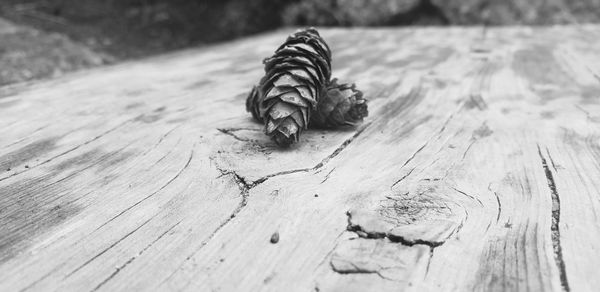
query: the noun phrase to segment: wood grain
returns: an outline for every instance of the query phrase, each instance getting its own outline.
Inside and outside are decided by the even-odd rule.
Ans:
[[[0,88],[0,291],[112,291],[117,290],[260,291],[594,291],[600,284],[596,268],[600,263],[600,56],[600,25],[554,27],[363,29],[330,29],[322,31],[333,52],[334,77],[356,82],[370,100],[370,117],[358,128],[333,131],[309,130],[291,150],[279,150],[244,110],[245,95],[262,74],[261,58],[268,56],[290,31],[281,31],[219,45],[77,73],[51,81]]]

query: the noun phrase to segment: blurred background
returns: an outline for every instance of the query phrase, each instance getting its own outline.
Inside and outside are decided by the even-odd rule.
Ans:
[[[69,71],[152,55],[191,46],[197,46],[233,39],[279,28],[285,26],[347,26],[472,25],[535,25],[568,24],[598,22],[600,18],[600,0],[371,0],[131,0],[0,0],[0,85],[59,75]]]

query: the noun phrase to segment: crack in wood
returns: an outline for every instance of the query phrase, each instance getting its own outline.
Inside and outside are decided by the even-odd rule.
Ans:
[[[338,269],[334,264],[330,262],[330,265],[333,271],[339,274],[345,275],[346,274],[374,274],[385,280],[393,281],[398,283],[398,280],[388,277],[384,276],[383,271],[393,269],[399,268],[403,268],[403,266],[380,267],[377,269],[369,269],[361,267],[350,261],[343,260],[345,263],[350,265],[353,267],[351,270],[347,269]]]
[[[423,278],[425,279],[427,277],[430,267],[431,263],[434,253],[434,247],[430,247],[429,251],[429,255],[426,267],[425,273]]]
[[[329,179],[329,178],[331,174],[336,168],[334,167],[333,169],[326,174],[324,179],[319,183],[322,184]]]
[[[445,130],[447,126],[454,117],[456,113],[460,112],[461,108],[462,108],[462,104],[459,104],[459,106],[457,106],[457,110],[450,114],[436,134],[436,135],[432,136],[418,149],[408,158],[400,168],[401,169],[403,168],[414,159],[417,155],[419,153],[434,139],[435,136],[440,137],[441,135]],[[392,188],[406,177],[403,177],[398,181],[394,183],[391,187]]]
[[[416,157],[417,154],[421,151],[428,145],[429,141],[427,141],[418,149],[409,157],[401,167],[401,168],[405,166]]]
[[[447,126],[457,113],[460,112],[463,106],[462,102],[461,104],[458,105],[456,110],[452,113],[450,115],[444,122],[442,126],[438,132],[437,135],[439,138],[441,135],[445,130]],[[433,137],[430,139],[431,140]]]
[[[391,185],[390,189],[394,189],[392,188],[394,187],[401,182],[411,174],[415,169],[416,168],[412,168],[408,173],[403,176]]]
[[[134,233],[140,229],[144,226],[154,218],[154,216],[153,216],[125,235],[100,252],[95,255],[91,258],[66,275],[63,279],[67,279],[68,278],[86,266],[105,253]]]
[[[372,231],[364,229],[361,225],[352,223],[352,214],[349,212],[347,212],[348,222],[347,230],[356,233],[360,237],[370,239],[382,239],[386,238],[394,243],[398,243],[402,244],[406,246],[413,246],[419,244],[428,246],[434,248],[443,245],[445,241],[432,241],[420,239],[409,240],[400,235],[392,234],[388,232],[382,232]]]
[[[489,191],[494,194],[495,197],[497,202],[497,214],[496,223],[500,222],[499,221],[502,209],[502,205],[498,194],[497,192],[492,190],[491,187],[492,183],[489,183],[487,188],[488,190]]]
[[[169,148],[169,150],[160,158],[155,162],[154,162],[153,166],[155,166],[157,165],[172,153],[181,142],[182,138],[180,137],[176,143],[176,144]]]
[[[471,148],[474,144],[475,143],[477,142],[476,138],[475,140],[471,140],[471,141],[466,149],[463,153],[462,158],[461,156],[461,161],[463,161],[466,157],[466,156]]]
[[[124,269],[147,250],[162,238],[169,232],[179,225],[183,221],[180,221],[173,225],[161,234],[154,240],[145,247],[135,255],[129,258],[126,262],[119,266],[114,269],[116,270],[112,273],[89,292],[93,292],[98,290],[107,283],[118,274],[118,273]]]
[[[493,194],[494,193],[497,203],[498,208],[497,213],[496,223],[497,222],[499,222],[502,207],[500,199],[497,193],[494,190]]]
[[[560,230],[560,198],[553,175],[544,156],[538,143],[537,147],[538,152],[547,181],[548,186],[550,190],[552,203],[552,210],[551,217],[552,215],[551,234],[552,244],[554,252],[554,258],[559,272],[561,285],[564,291],[570,291],[569,285],[566,272],[566,269],[562,253]]]
[[[183,125],[181,124],[178,125],[174,127],[170,130],[161,136],[156,144],[151,149],[155,148],[162,143],[164,139],[177,129],[181,127]]]
[[[244,142],[255,142],[254,140],[241,137],[235,134],[236,131],[245,130],[254,131],[258,131],[257,129],[245,128],[217,128],[217,130],[224,134],[228,135],[232,137],[237,140]]]
[[[546,152],[553,168],[555,171],[556,172],[558,173],[558,170],[556,164],[555,164],[553,159],[551,155],[550,154],[549,150],[546,146]]]
[[[451,187],[452,189],[465,196],[471,199],[472,200],[477,201],[479,205],[483,207],[484,206],[482,202],[477,198],[473,196],[466,193],[467,192],[461,191],[461,190],[454,187]]]
[[[467,209],[463,209],[465,215],[458,226],[444,239],[444,242],[448,240],[453,236],[456,234],[459,234],[464,226],[465,222],[468,221],[469,217],[469,213],[468,213]]]
[[[337,148],[330,154],[323,159],[313,167],[289,170],[279,172],[267,175],[263,177],[258,179],[250,184],[251,186],[255,186],[262,183],[271,178],[278,176],[291,174],[295,173],[304,172],[316,171],[320,169],[326,165],[330,160],[334,158],[338,155],[351,143],[363,133],[365,129],[371,125],[371,122],[364,124],[361,128],[356,131],[354,135],[347,139]]]

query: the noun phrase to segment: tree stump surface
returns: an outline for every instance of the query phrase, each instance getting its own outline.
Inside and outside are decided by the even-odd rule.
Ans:
[[[600,285],[600,112],[600,25],[554,27],[335,29],[321,30],[333,53],[333,75],[344,81],[354,81],[370,100],[370,115],[361,127],[332,131],[311,130],[304,133],[299,144],[287,150],[278,149],[244,109],[245,96],[263,73],[261,59],[270,55],[292,30],[281,31],[218,45],[71,74],[55,80],[0,88],[0,290],[5,291],[369,291],[595,291]]]

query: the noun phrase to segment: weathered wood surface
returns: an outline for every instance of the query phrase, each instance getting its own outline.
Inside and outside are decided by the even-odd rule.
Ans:
[[[297,146],[289,150],[277,150],[244,110],[244,95],[262,74],[261,61],[289,34],[288,30],[207,48],[90,71],[43,83],[0,88],[0,291],[130,291],[137,290],[238,291],[467,291],[598,291],[600,278],[600,94],[600,25],[546,28],[451,28],[323,30],[323,34],[334,51],[334,75],[344,80],[354,80],[370,99],[371,116],[361,128],[330,132],[308,131]],[[276,245],[270,242],[274,233],[280,236]]]

